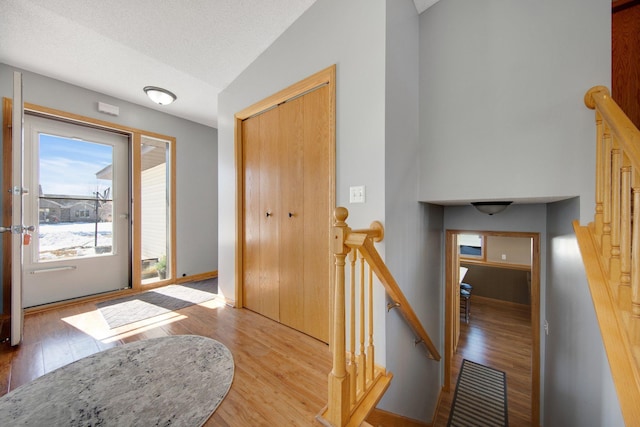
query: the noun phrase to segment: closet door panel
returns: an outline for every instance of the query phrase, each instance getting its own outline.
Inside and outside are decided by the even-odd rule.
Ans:
[[[329,111],[327,110],[329,91],[328,87],[324,86],[303,96],[304,104],[304,202],[304,289],[304,331],[309,334],[326,342],[329,338],[329,305],[331,265],[332,265],[329,246],[332,206],[330,206],[331,182],[330,158],[331,154],[329,128]]]
[[[242,134],[244,174],[243,178],[244,182],[243,194],[244,200],[244,231],[243,254],[243,296],[244,306],[255,311],[260,311],[260,252],[260,227],[261,223],[260,190],[260,157],[259,128],[260,122],[258,118],[250,118],[242,122]]]
[[[305,214],[303,210],[304,188],[304,157],[303,101],[301,97],[280,105],[280,144],[281,165],[280,184],[281,188],[280,199],[282,215],[281,219],[280,262],[280,316],[281,322],[298,330],[304,331],[304,306],[303,291],[304,287],[303,264],[304,255],[303,236],[304,231],[303,227]]]
[[[272,319],[279,321],[279,312],[280,308],[279,289],[280,258],[279,249],[280,238],[279,233],[279,223],[283,214],[279,209],[279,178],[280,174],[279,137],[279,109],[275,108],[257,116],[260,121],[259,141],[260,147],[260,211],[261,215],[260,236],[260,313]]]

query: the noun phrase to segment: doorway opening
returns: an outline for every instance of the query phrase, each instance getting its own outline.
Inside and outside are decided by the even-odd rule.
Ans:
[[[31,144],[25,148],[25,178],[29,180],[30,191],[25,200],[25,223],[35,226],[22,251],[28,259],[22,265],[26,282],[31,281],[31,290],[24,288],[25,298],[21,307],[43,307],[49,304],[111,292],[116,296],[143,289],[142,271],[151,264],[154,277],[144,281],[145,289],[165,285],[175,280],[175,192],[175,138],[24,102],[25,122],[30,121],[24,135]],[[12,99],[3,98],[3,180],[8,184],[12,171],[12,130],[10,118],[13,110]],[[9,314],[12,289],[11,276],[5,273],[11,270],[12,258],[5,253],[3,260],[3,311]],[[9,224],[12,201],[5,193],[3,197],[3,222]],[[71,289],[49,285],[57,281]],[[84,179],[75,175],[80,169],[84,171]],[[66,286],[74,281],[78,286]]]
[[[539,424],[540,360],[539,324],[540,320],[540,233],[504,232],[457,230],[447,230],[445,248],[446,252],[445,293],[445,373],[443,389],[449,393],[457,369],[454,363],[461,363],[460,354],[468,349],[458,348],[461,330],[465,346],[470,339],[478,352],[478,357],[499,357],[500,363],[510,360],[524,360],[523,365],[513,380],[522,382],[524,396],[530,396],[530,413],[521,414],[534,425]],[[514,325],[520,321],[523,328],[515,331],[530,331],[522,346],[528,354],[520,354],[516,341],[507,341],[503,348],[496,353],[490,342],[485,348],[482,341],[489,338],[491,324],[499,335],[505,333],[512,325],[506,324],[510,315],[514,315]],[[467,283],[473,287],[471,298],[471,312],[468,324],[460,314],[460,295],[461,283]],[[476,303],[477,320],[474,324],[474,299]],[[521,286],[508,286],[520,280]],[[481,329],[483,322],[487,329]],[[507,372],[507,382],[510,376]]]

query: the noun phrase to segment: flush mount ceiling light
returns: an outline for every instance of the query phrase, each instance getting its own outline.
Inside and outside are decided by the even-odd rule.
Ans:
[[[487,202],[473,202],[471,203],[478,211],[489,215],[493,215],[501,212],[505,210],[513,202],[509,201],[491,201]]]
[[[165,89],[159,87],[151,86],[147,86],[142,88],[149,98],[154,102],[161,105],[167,105],[173,102],[177,99],[176,95],[169,91]]]

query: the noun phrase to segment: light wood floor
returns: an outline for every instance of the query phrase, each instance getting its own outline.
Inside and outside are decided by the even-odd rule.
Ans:
[[[319,426],[315,418],[327,402],[327,378],[331,364],[330,353],[326,344],[247,310],[227,307],[218,302],[199,304],[163,316],[110,330],[98,312],[94,303],[86,303],[26,316],[24,342],[17,348],[11,348],[7,343],[0,345],[0,391],[1,395],[54,369],[106,348],[148,338],[180,334],[193,334],[214,338],[227,346],[235,358],[235,375],[231,390],[206,425],[225,426]]]
[[[461,323],[461,335],[459,345],[452,364],[452,391],[442,395],[435,426],[446,426],[450,410],[457,377],[464,358],[505,372],[507,380],[507,392],[509,423],[510,427],[531,426],[531,354],[532,350],[530,309],[526,306],[504,303],[494,300],[474,298],[471,307],[471,320],[469,324]]]
[[[331,356],[326,344],[244,309],[233,309],[213,301],[112,330],[108,329],[94,303],[85,303],[26,316],[24,342],[17,349],[5,344],[0,345],[0,395],[59,367],[101,350],[126,343],[148,338],[179,334],[194,334],[213,338],[225,344],[232,352],[236,366],[233,386],[227,396],[206,425],[227,426],[320,426],[314,418],[326,404],[328,374],[331,368]],[[479,299],[473,301],[471,324],[462,326],[461,342],[454,359],[452,387],[455,383],[463,358],[506,371],[510,426],[529,426],[531,331],[528,311],[518,307],[482,303]],[[442,397],[435,426],[446,426],[453,393]]]

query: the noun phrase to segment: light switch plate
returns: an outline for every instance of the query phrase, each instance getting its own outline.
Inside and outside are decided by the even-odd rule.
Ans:
[[[351,186],[350,189],[350,203],[365,203],[365,186]]]

